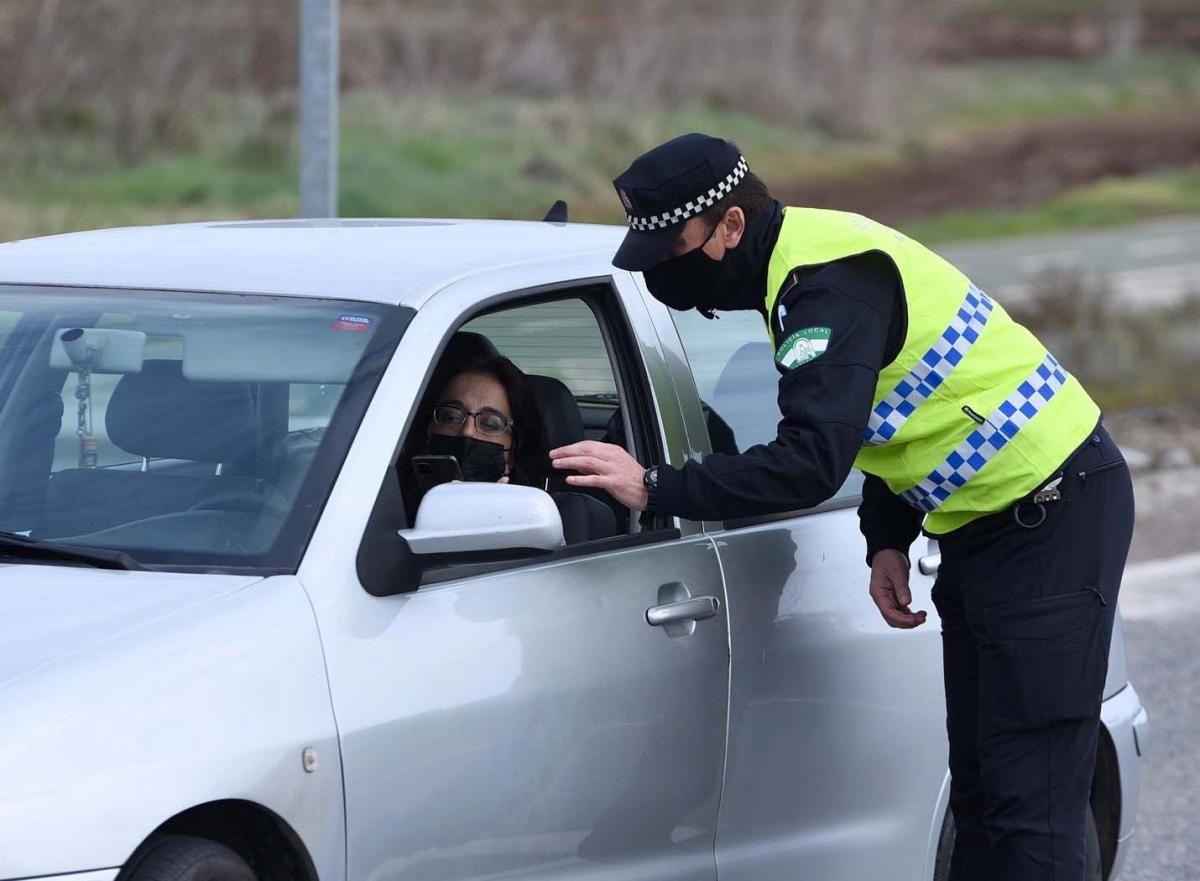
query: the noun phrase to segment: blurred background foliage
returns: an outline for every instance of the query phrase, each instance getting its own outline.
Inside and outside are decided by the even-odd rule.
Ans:
[[[785,202],[860,210],[932,242],[1121,224],[1166,215],[1200,214],[1200,8],[1195,0],[619,0],[341,0],[341,213],[345,215],[539,218],[557,197],[569,200],[573,220],[622,221],[609,181],[635,154],[672,135],[696,129],[736,139],[756,169]],[[295,215],[298,0],[0,0],[0,240],[93,227],[213,218]],[[1119,316],[1103,283],[1077,273],[1040,278],[1021,316],[1056,341],[1107,406],[1200,400],[1199,297]]]
[[[735,138],[760,172],[787,200],[859,209],[931,238],[982,236],[1105,223],[1200,210],[1200,14],[1193,0],[759,0],[738,4],[707,0],[342,0],[342,212],[347,215],[536,216],[555,198],[567,198],[577,219],[620,220],[608,181],[634,153],[672,134],[698,128]],[[298,0],[5,0],[0,5],[0,239],[118,223],[294,213]]]

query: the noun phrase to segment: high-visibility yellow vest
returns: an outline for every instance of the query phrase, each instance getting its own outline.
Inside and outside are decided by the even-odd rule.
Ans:
[[[892,491],[926,514],[925,529],[932,534],[944,534],[984,514],[996,512],[1040,487],[1089,435],[1101,413],[1080,383],[1064,370],[1033,334],[1016,322],[954,266],[903,234],[859,215],[837,211],[788,207],[769,263],[766,300],[768,327],[773,344],[779,322],[773,310],[789,274],[798,267],[816,266],[871,251],[889,256],[898,271],[907,305],[908,325],[901,352],[878,376],[872,412],[855,466],[884,480]]]

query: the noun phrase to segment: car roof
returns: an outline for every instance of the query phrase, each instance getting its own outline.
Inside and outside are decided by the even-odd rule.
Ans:
[[[606,272],[624,231],[622,227],[538,222],[437,219],[304,219],[196,223],[108,229],[43,237],[0,244],[0,283],[248,293],[324,297],[419,305],[429,294],[460,278],[513,266],[578,256],[586,273]]]

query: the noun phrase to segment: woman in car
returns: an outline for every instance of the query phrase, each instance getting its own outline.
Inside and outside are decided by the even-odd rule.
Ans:
[[[545,489],[549,473],[548,449],[543,421],[529,379],[508,359],[499,355],[472,359],[457,367],[433,398],[424,453],[455,456],[465,481],[506,482]]]

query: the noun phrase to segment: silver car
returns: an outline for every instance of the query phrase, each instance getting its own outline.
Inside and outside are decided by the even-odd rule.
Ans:
[[[428,430],[422,407],[443,351],[465,339],[507,355],[536,383],[551,444],[596,437],[624,444],[643,464],[684,461],[765,441],[775,436],[775,373],[758,316],[674,316],[646,295],[640,277],[610,267],[621,229],[544,223],[420,221],[230,222],[90,232],[0,246],[0,878],[381,881],[552,878],[865,881],[943,878],[951,845],[938,622],[912,632],[889,631],[870,602],[856,513],[859,474],[824,506],[787,515],[715,523],[643,519],[569,487],[445,483],[418,499],[409,466]],[[1092,878],[1113,876],[1133,832],[1147,719],[1128,676],[1119,626],[1111,654],[1093,799]],[[926,610],[938,553],[922,539],[913,555],[915,603]]]

